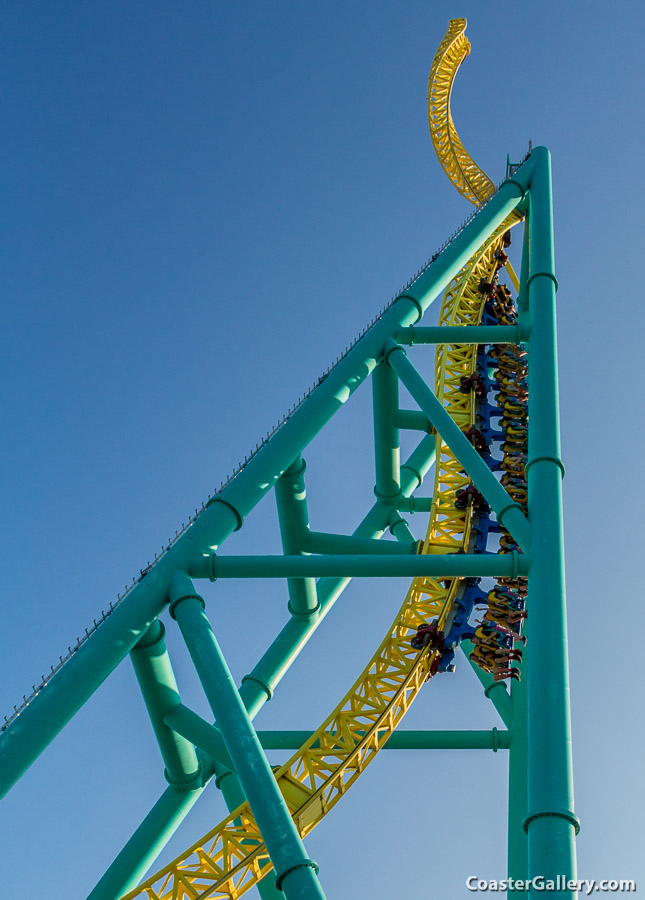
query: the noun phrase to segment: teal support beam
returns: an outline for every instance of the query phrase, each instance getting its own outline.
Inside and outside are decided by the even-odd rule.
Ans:
[[[164,637],[165,630],[162,622],[158,619],[132,650],[130,656],[165,766],[165,776],[170,784],[184,789],[201,787],[201,769],[193,745],[164,722],[164,715],[174,707],[180,704],[179,692],[165,644]]]
[[[395,414],[399,406],[398,396],[399,392],[398,380],[392,369],[381,362],[372,373],[375,468],[375,495],[381,499],[390,500],[400,495],[400,446],[399,431],[394,420]]]
[[[540,146],[531,153],[535,159],[530,198],[530,273],[528,281],[529,314],[531,331],[530,354],[529,437],[527,471],[529,512],[534,537],[531,553],[528,608],[530,619],[531,646],[528,661],[529,742],[528,749],[529,811],[524,823],[528,838],[530,876],[541,875],[547,880],[560,874],[567,880],[576,878],[575,837],[580,827],[574,808],[571,741],[562,512],[562,480],[564,469],[560,456],[556,324],[556,281],[554,272],[550,153]],[[555,892],[554,898],[574,898],[575,892],[565,889]]]
[[[511,728],[512,724],[512,706],[510,697],[504,681],[495,681],[491,675],[485,672],[469,659],[469,655],[475,647],[470,641],[465,640],[460,643],[460,648],[465,655],[483,687],[485,696],[490,699],[507,728]]]
[[[405,551],[400,544],[374,539],[317,532],[311,532],[305,542],[305,547],[308,553],[314,554],[341,555],[394,555],[399,556]],[[418,544],[410,534],[407,550],[410,554],[416,554],[418,550]]]
[[[204,600],[196,594],[189,578],[178,572],[171,586],[170,611],[180,628],[215,718],[218,723],[242,786],[261,832],[276,872],[276,886],[284,891],[287,900],[325,900],[317,875],[317,865],[307,857],[304,846],[284,800],[204,611]]]
[[[206,722],[194,711],[180,703],[169,709],[164,718],[164,722],[167,726],[207,754],[214,764],[216,763],[230,771],[236,771],[219,728]]]
[[[414,497],[403,498],[396,503],[397,507],[399,511],[412,513],[431,512],[433,501],[432,497]]]
[[[408,555],[336,555],[300,557],[270,556],[221,556],[214,554],[208,557],[197,557],[190,567],[190,576],[197,578],[208,578],[212,581],[222,578],[277,578],[323,576],[368,577],[420,577],[427,576],[444,578],[453,577],[514,577],[528,573],[528,557],[518,553],[500,554],[474,554]]]
[[[394,415],[394,423],[398,429],[413,430],[423,431],[428,433],[432,433],[432,427],[429,422],[426,415],[422,412],[418,410],[397,409]]]
[[[166,607],[170,581],[177,570],[186,570],[194,556],[219,547],[230,533],[242,527],[244,519],[322,428],[372,372],[383,353],[384,342],[398,329],[416,323],[484,240],[524,198],[531,176],[532,162],[530,157],[472,218],[442,252],[422,272],[309,395],[235,477],[225,485],[184,533],[171,545],[147,575],[130,590],[115,609],[0,734],[0,796],[4,795],[146,632]]]
[[[275,494],[283,549],[286,556],[303,553],[303,543],[309,529],[305,482],[306,463],[302,457],[298,456],[277,481],[275,487]],[[289,609],[292,615],[308,617],[314,614],[319,608],[314,579],[288,579]]]
[[[350,577],[325,577],[317,582],[317,594],[320,604],[320,614],[306,621],[290,620],[267,649],[252,671],[242,679],[240,694],[250,716],[254,717],[266,702],[270,700],[277,685],[335,602],[350,582]],[[434,436],[426,435],[419,443],[401,468],[401,489],[404,496],[409,497],[423,482],[425,476],[434,463],[436,444]],[[379,539],[386,529],[391,511],[390,506],[377,501],[354,531],[354,536],[369,539]]]
[[[469,731],[461,730],[440,731],[412,730],[397,730],[389,738],[383,749],[390,750],[427,750],[488,749],[495,752],[500,749],[508,749],[510,742],[509,731],[494,729],[488,730]],[[311,736],[312,732],[295,730],[293,731],[258,731],[257,733],[263,748],[271,750],[291,750],[300,748]]]
[[[413,325],[395,330],[393,337],[398,343],[410,346],[417,344],[486,344],[519,343],[525,339],[524,331],[519,324],[505,326],[484,326],[480,325],[464,326],[419,326]]]
[[[88,896],[86,900],[116,900],[139,884],[201,794],[201,790],[181,790],[172,786],[168,787]]]
[[[389,339],[386,345],[386,359],[420,407],[426,414],[434,427],[448,445],[465,470],[497,515],[498,521],[509,530],[525,553],[530,549],[530,528],[521,506],[513,500],[505,489],[495,477],[486,463],[470,443],[461,430],[407,358],[405,351],[400,345]]]

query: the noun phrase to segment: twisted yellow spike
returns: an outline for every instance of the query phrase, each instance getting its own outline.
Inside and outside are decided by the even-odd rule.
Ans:
[[[465,36],[466,18],[451,19],[448,29],[436,53],[430,70],[428,90],[428,115],[431,138],[440,164],[458,191],[474,204],[478,204],[486,200],[495,191],[495,185],[470,157],[460,140],[453,122],[450,107],[450,98],[455,76],[461,64],[470,51],[470,44]]]

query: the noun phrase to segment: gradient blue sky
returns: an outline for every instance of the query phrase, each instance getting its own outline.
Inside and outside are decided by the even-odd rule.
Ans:
[[[642,640],[638,630],[643,494],[642,332],[643,86],[643,4],[565,3],[331,2],[40,2],[5,0],[0,11],[3,141],[3,496],[2,715],[12,707],[214,487],[471,210],[443,175],[433,155],[426,122],[427,74],[450,17],[467,15],[472,49],[453,92],[453,115],[464,144],[495,181],[503,177],[506,154],[519,159],[531,140],[551,147],[554,169],[572,694],[580,877],[635,878],[645,887],[639,804],[643,798]],[[465,876],[504,877],[506,758],[483,752],[383,754],[307,842],[329,898],[466,897]],[[58,900],[84,897],[164,787],[161,763],[129,663],[125,661],[4,801],[0,818],[0,853],[4,894]],[[257,721],[258,727],[313,728],[332,708],[370,655],[405,593],[405,582],[363,582],[348,589]],[[310,511],[314,528],[352,530],[372,500],[371,397],[364,388],[308,451]],[[211,618],[237,678],[247,672],[287,615],[283,586],[250,583],[206,588]],[[499,723],[464,663],[455,675],[435,679],[409,714],[406,727],[489,727]],[[269,496],[227,546],[231,552],[278,552],[274,503]],[[169,859],[219,820],[224,804],[213,788],[200,802],[164,856]],[[206,712],[181,648],[171,630],[172,656],[186,703]],[[430,374],[431,356],[419,348],[414,361]],[[420,537],[426,524],[415,516],[411,524]]]

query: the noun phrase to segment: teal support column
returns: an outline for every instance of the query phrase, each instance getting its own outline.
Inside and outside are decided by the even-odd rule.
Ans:
[[[302,457],[298,456],[277,481],[275,487],[275,492],[281,537],[284,553],[290,555],[303,553],[303,541],[309,530],[309,525],[304,477],[306,469],[306,463]],[[292,615],[308,617],[315,614],[319,608],[314,579],[288,579],[289,609]]]
[[[557,284],[554,273],[550,154],[546,148],[538,147],[531,153],[535,161],[530,194],[530,275],[528,281],[530,328],[530,348],[529,441],[527,469],[529,513],[533,537],[531,552],[528,605],[531,641],[528,670],[529,736],[528,759],[529,811],[524,824],[528,836],[529,876],[540,875],[548,879],[564,875],[566,880],[576,878],[575,837],[580,825],[574,811],[569,694],[562,513],[562,487],[563,465],[560,458],[555,297]],[[565,889],[553,893],[554,898],[573,898],[576,892]]]
[[[178,572],[171,585],[170,611],[180,628],[215,718],[218,723],[242,786],[264,839],[276,873],[276,886],[284,891],[287,900],[325,900],[317,876],[317,866],[308,856],[233,680],[204,610],[204,602],[195,592],[190,578]]]
[[[390,500],[400,495],[400,445],[399,432],[394,420],[399,404],[398,396],[399,390],[398,379],[390,367],[381,361],[372,374],[375,465],[375,486],[374,491],[377,498]]]
[[[522,549],[527,553],[530,542],[530,528],[521,506],[512,499],[474,448],[408,359],[404,348],[389,338],[385,346],[385,358],[423,411],[427,415],[433,426],[450,448],[476,486],[496,513],[498,521],[511,532]]]
[[[146,705],[165,766],[165,776],[170,784],[184,789],[201,787],[201,769],[193,745],[164,722],[164,715],[180,703],[179,692],[165,644],[164,637],[165,630],[162,622],[157,619],[131,652],[130,657]]]

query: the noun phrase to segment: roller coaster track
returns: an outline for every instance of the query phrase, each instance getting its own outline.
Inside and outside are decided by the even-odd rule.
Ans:
[[[459,578],[447,582],[427,577],[414,579],[391,627],[362,673],[335,709],[300,749],[274,774],[301,836],[308,834],[349,789],[387,741],[433,671],[438,652],[430,647],[416,651],[410,642],[418,626],[436,618],[442,630],[450,621],[459,587]],[[150,900],[182,900],[186,898],[239,898],[273,869],[268,853],[248,803],[242,805],[175,860],[122,899],[146,897]],[[475,203],[485,200],[495,187],[470,159],[458,139],[449,112],[450,86],[469,46],[463,35],[465,20],[455,20],[442,42],[432,67],[431,86],[441,81],[441,90],[431,88],[431,131],[440,161],[459,190]],[[471,506],[462,511],[455,507],[455,496],[469,481],[460,463],[438,435],[433,500],[428,530],[420,552],[434,554],[465,552],[469,547],[473,514]],[[481,280],[491,280],[498,266],[496,254],[502,247],[502,235],[522,218],[513,212],[484,243],[453,280],[444,294],[439,325],[478,325],[482,316],[484,299],[479,287]],[[475,394],[460,391],[461,379],[476,372],[476,345],[437,345],[436,358],[436,391],[446,409],[464,432],[476,422]],[[443,156],[435,139],[438,122],[448,122],[448,141],[442,144]],[[508,271],[517,289],[515,273]]]
[[[470,157],[460,140],[453,122],[450,103],[452,88],[457,70],[470,52],[470,43],[465,36],[466,18],[452,19],[447,31],[436,53],[430,70],[428,92],[428,116],[432,142],[441,165],[456,189],[473,203],[478,204],[489,198],[495,190],[495,185]]]

